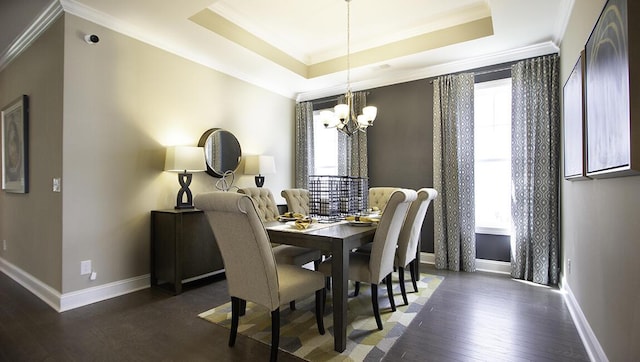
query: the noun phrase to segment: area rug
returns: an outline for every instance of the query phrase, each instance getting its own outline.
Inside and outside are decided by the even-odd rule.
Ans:
[[[281,315],[280,349],[299,357],[311,361],[380,361],[406,329],[444,278],[440,276],[421,274],[418,283],[418,293],[414,293],[410,282],[406,283],[408,301],[410,305],[404,305],[397,280],[393,282],[395,299],[397,308],[396,312],[391,312],[385,286],[379,287],[379,301],[381,317],[384,329],[378,331],[372,309],[370,289],[368,285],[362,283],[359,296],[349,298],[348,307],[347,348],[342,354],[334,351],[333,325],[331,296],[330,291],[327,296],[326,312],[324,317],[325,335],[318,334],[314,311],[315,300],[313,296],[296,302],[296,310],[292,311],[287,307],[281,307]],[[271,340],[271,324],[270,313],[266,308],[249,302],[247,306],[246,315],[241,317],[238,329],[239,333],[269,345]],[[199,317],[230,329],[231,322],[231,304],[227,303],[199,314]],[[353,294],[353,285],[350,284],[349,292]]]

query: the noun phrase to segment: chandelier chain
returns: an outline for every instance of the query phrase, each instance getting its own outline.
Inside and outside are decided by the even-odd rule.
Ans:
[[[350,22],[350,0],[346,0],[347,4],[347,90],[351,92],[350,75]]]

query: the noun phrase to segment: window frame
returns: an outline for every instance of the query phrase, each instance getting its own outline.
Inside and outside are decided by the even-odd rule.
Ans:
[[[475,220],[475,234],[495,235],[512,236],[513,222],[511,219],[511,208],[510,206],[509,215],[509,227],[477,226],[477,217]],[[511,76],[494,79],[489,79],[475,82],[474,87],[474,104],[475,100],[476,90],[479,88],[491,88],[508,84],[511,86],[512,82]],[[503,160],[503,158],[487,158],[482,160],[486,162],[493,160]],[[475,128],[475,114],[474,117],[474,140],[476,135]],[[475,169],[477,161],[474,154],[474,169]],[[511,154],[509,154],[509,162],[511,162]],[[476,216],[474,212],[474,219]],[[474,184],[475,182],[475,176],[474,177]],[[511,118],[509,124],[511,124]],[[511,180],[510,176],[509,180]]]

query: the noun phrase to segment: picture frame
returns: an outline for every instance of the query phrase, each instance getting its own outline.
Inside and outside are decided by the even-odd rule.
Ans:
[[[585,47],[586,127],[586,174],[592,178],[600,178],[624,176],[636,174],[638,165],[632,165],[632,155],[635,151],[632,128],[632,108],[630,102],[630,90],[632,86],[629,71],[631,62],[630,37],[636,36],[629,32],[628,0],[608,0],[605,5],[590,35]]]
[[[585,83],[585,53],[583,49],[563,88],[563,115],[564,127],[563,131],[564,149],[564,178],[568,180],[584,180],[589,179],[586,174],[585,139],[586,114],[585,109],[586,104]]]
[[[28,193],[29,178],[28,165],[28,146],[29,134],[28,130],[29,118],[29,104],[27,95],[23,95],[11,102],[1,110],[2,130],[2,188],[5,192],[14,193]]]

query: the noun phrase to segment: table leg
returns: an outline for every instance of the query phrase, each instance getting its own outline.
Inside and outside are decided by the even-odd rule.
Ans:
[[[333,311],[334,339],[334,349],[338,352],[343,352],[346,348],[347,311],[348,285],[348,274],[349,250],[343,247],[342,242],[334,242],[332,254],[332,281]]]

